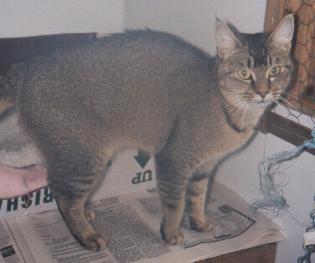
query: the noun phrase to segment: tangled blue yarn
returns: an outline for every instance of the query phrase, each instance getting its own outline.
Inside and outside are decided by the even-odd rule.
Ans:
[[[284,151],[277,154],[272,155],[259,163],[258,167],[259,177],[259,189],[263,197],[262,199],[254,202],[251,206],[254,210],[263,209],[272,209],[277,216],[282,212],[286,211],[289,206],[288,205],[286,200],[282,194],[281,186],[274,183],[274,177],[277,172],[277,167],[282,163],[297,158],[306,149],[315,149],[315,126],[311,132],[312,139],[306,141],[301,145],[297,147],[291,151]]]

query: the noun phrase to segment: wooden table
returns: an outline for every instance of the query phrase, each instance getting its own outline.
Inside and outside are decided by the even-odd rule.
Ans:
[[[231,253],[223,255],[210,259],[199,261],[195,263],[273,263],[275,262],[276,250],[276,243],[270,243],[272,244],[268,244],[248,249]]]

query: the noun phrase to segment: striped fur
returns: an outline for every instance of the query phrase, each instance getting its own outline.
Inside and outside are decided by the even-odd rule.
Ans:
[[[94,216],[86,207],[89,199],[106,173],[107,168],[113,155],[123,147],[137,147],[156,155],[158,175],[157,181],[164,213],[161,228],[162,239],[171,244],[178,244],[183,238],[180,227],[187,200],[192,226],[199,231],[209,231],[212,227],[205,215],[205,206],[211,171],[228,156],[245,147],[255,134],[254,129],[264,111],[278,100],[289,84],[292,68],[288,49],[278,47],[277,42],[279,33],[268,36],[261,34],[248,35],[235,32],[221,22],[217,23],[217,38],[218,56],[217,60],[183,40],[170,34],[148,30],[132,31],[103,38],[92,43],[58,51],[52,55],[35,58],[22,67],[18,66],[12,69],[10,80],[21,76],[17,90],[17,107],[22,125],[32,137],[45,157],[48,167],[48,180],[61,213],[71,232],[88,249],[96,250],[104,248],[106,243],[88,221]],[[272,80],[265,74],[275,63],[282,66],[282,72]],[[237,77],[237,71],[250,70],[252,79],[244,81]],[[291,16],[281,26],[290,26]]]

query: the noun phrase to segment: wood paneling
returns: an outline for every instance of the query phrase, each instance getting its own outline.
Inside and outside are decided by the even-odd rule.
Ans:
[[[293,54],[296,61],[296,73],[290,94],[288,98],[291,103],[289,106],[297,110],[305,113],[309,115],[313,115],[315,111],[315,0],[268,0],[267,3],[265,19],[265,26],[264,28],[266,32],[271,32],[284,16],[289,13],[295,13],[296,26],[293,50]]]

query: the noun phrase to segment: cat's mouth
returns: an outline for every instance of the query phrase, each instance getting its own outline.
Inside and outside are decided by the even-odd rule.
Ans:
[[[260,100],[253,101],[252,105],[253,105],[258,108],[265,108],[267,107],[275,101],[272,99],[262,99]]]
[[[274,102],[274,99],[272,95],[271,94],[267,94],[267,96],[263,97],[258,95],[254,97],[253,102],[252,100],[254,106],[261,108],[265,108],[267,107]]]

